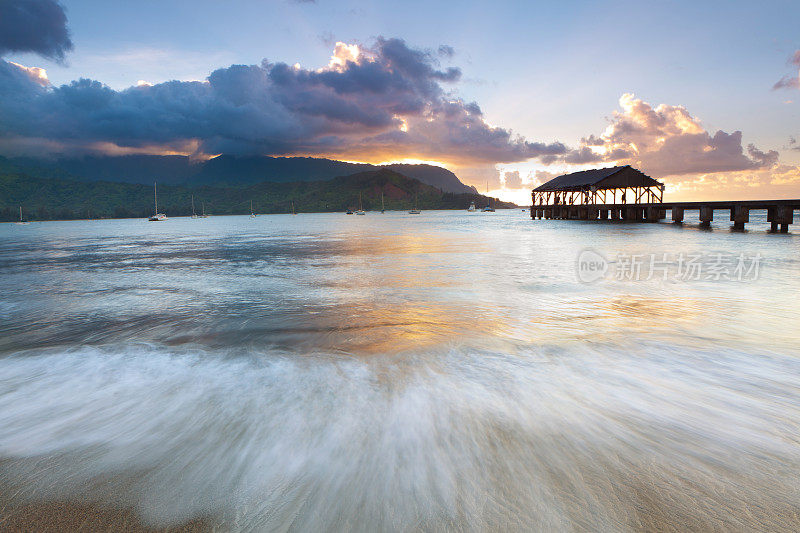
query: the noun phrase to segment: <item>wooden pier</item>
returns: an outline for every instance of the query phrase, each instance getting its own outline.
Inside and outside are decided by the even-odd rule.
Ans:
[[[641,222],[657,222],[665,219],[669,209],[673,223],[683,223],[685,212],[695,210],[699,212],[700,226],[710,227],[715,211],[727,212],[735,230],[744,230],[752,210],[766,210],[771,232],[787,233],[789,225],[793,223],[793,211],[800,208],[800,199],[744,201],[674,202],[662,202],[664,185],[629,166],[584,171],[557,177],[533,190],[530,214],[533,219],[606,220],[621,220]]]
[[[588,204],[566,205],[562,204],[532,205],[530,211],[533,219],[603,220],[622,220],[642,222],[656,222],[666,219],[667,211],[671,211],[671,220],[676,223],[683,223],[685,211],[699,211],[700,226],[709,227],[714,219],[714,213],[722,211],[728,214],[734,230],[744,230],[752,210],[767,210],[767,220],[771,226],[770,231],[786,233],[789,225],[793,223],[793,210],[800,210],[800,199],[786,200],[730,201],[700,202],[669,202],[626,204]]]

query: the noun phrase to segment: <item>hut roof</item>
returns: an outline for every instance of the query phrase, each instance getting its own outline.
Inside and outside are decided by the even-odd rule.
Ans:
[[[597,189],[607,189],[627,187],[637,187],[660,186],[661,183],[628,165],[607,168],[587,170],[559,176],[537,187],[533,191],[581,191],[593,187]]]

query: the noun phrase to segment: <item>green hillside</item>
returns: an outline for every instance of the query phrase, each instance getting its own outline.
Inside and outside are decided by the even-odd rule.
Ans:
[[[245,187],[264,182],[274,182],[321,181],[362,172],[389,169],[440,189],[445,192],[462,193],[478,193],[475,188],[462,183],[454,173],[442,167],[423,164],[394,164],[379,166],[363,163],[353,163],[320,158],[298,157],[239,156],[223,154],[205,161],[194,161],[187,156],[171,155],[164,156],[154,155],[98,156],[64,157],[54,159],[22,157],[8,158],[0,156],[0,174],[21,173],[41,178],[64,179],[79,181],[102,181],[150,185],[155,181],[162,185],[236,187]]]
[[[388,169],[382,169],[335,178],[331,180],[285,183],[263,182],[245,188],[204,186],[194,187],[164,185],[158,187],[159,211],[171,216],[191,215],[191,197],[194,196],[196,211],[200,212],[203,202],[208,215],[249,214],[251,199],[256,213],[286,213],[291,211],[292,201],[297,212],[334,212],[359,207],[359,192],[364,210],[380,210],[382,192],[387,210],[406,210],[412,208],[416,199],[419,209],[466,209],[472,201],[479,207],[487,204],[490,200],[483,195],[444,193],[438,189]],[[147,185],[124,183],[71,181],[62,179],[35,178],[20,173],[0,175],[0,221],[17,220],[19,205],[23,206],[25,218],[30,220],[145,217],[153,214],[153,187]],[[513,207],[515,205],[492,200],[494,207]]]

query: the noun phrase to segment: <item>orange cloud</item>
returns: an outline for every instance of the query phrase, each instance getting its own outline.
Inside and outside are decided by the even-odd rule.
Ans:
[[[591,135],[581,140],[580,147],[565,156],[564,162],[575,164],[598,163],[615,163],[632,164],[658,177],[677,176],[702,173],[740,171],[769,168],[777,164],[779,154],[775,151],[763,151],[750,144],[745,150],[742,144],[742,131],[729,133],[719,130],[713,135],[704,128],[699,118],[691,115],[685,107],[662,104],[655,107],[627,92],[618,100],[622,111],[615,112],[611,123],[600,136]]]
[[[31,81],[46,88],[50,83],[45,69],[38,67],[29,67],[10,61],[8,63],[15,66],[25,73]]]

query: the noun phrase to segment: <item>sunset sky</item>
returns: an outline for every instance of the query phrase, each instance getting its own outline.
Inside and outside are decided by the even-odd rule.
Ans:
[[[126,2],[25,0],[0,3],[0,154],[7,156],[98,153],[179,153],[205,157],[221,153],[320,156],[371,162],[416,160],[446,165],[466,183],[519,203],[529,202],[531,187],[565,171],[629,163],[668,185],[666,199],[800,197],[800,2],[466,2],[242,1],[152,1]]]

